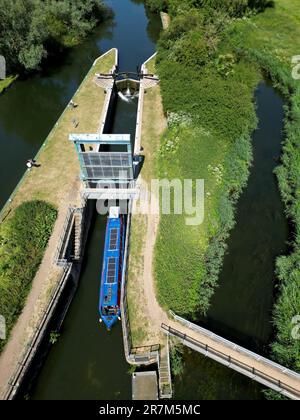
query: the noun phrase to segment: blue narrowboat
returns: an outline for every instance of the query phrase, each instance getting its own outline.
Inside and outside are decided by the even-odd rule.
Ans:
[[[120,214],[120,208],[111,206],[107,223],[105,241],[102,273],[101,277],[100,300],[99,304],[100,322],[104,322],[104,323],[109,331],[117,321],[121,319],[121,310],[120,306],[121,302],[121,286],[123,265],[125,241],[125,231],[124,216]]]

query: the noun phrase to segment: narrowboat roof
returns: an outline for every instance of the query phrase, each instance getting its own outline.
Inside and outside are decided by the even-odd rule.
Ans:
[[[116,306],[118,303],[118,292],[119,284],[118,286],[119,270],[120,249],[121,237],[121,222],[117,212],[113,212],[112,214],[117,216],[117,218],[109,218],[108,220],[106,232],[103,263],[101,295],[101,300],[100,304],[103,306]]]

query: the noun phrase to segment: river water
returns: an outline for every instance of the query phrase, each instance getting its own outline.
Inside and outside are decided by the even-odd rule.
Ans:
[[[284,119],[283,100],[277,91],[267,82],[262,82],[256,91],[257,115],[259,119],[259,125],[253,136],[253,143],[254,159],[247,187],[239,200],[236,219],[237,223],[231,234],[219,282],[219,287],[213,298],[207,321],[210,328],[224,336],[256,352],[268,354],[268,344],[272,338],[273,329],[271,319],[274,300],[274,288],[275,282],[274,273],[276,257],[286,254],[289,231],[274,169],[279,163],[283,138],[283,123]]]
[[[146,12],[142,0],[105,0],[115,13],[113,21],[107,22],[94,32],[84,43],[65,54],[58,63],[50,64],[44,73],[26,80],[16,82],[8,92],[0,98],[0,142],[3,151],[0,155],[0,176],[5,180],[0,189],[0,206],[4,205],[23,173],[26,160],[34,156],[89,69],[96,57],[113,47],[119,48],[120,70],[133,71],[154,52],[161,26],[159,17]],[[98,299],[105,221],[95,216],[88,242],[79,289],[71,305],[62,328],[62,334],[57,344],[53,346],[34,381],[29,380],[22,389],[20,398],[25,396],[34,399],[131,399],[131,378],[128,373],[129,367],[124,359],[121,329],[120,324],[109,334],[98,323]],[[257,94],[261,126],[254,136],[255,160],[250,180],[255,177],[254,184],[249,191],[254,193],[255,188],[267,180],[264,193],[268,192],[271,185],[270,201],[264,225],[268,218],[273,220],[268,226],[268,241],[264,242],[259,222],[260,211],[264,213],[263,198],[255,194],[255,200],[260,199],[254,220],[257,234],[257,243],[253,241],[249,232],[243,236],[253,250],[252,257],[268,261],[268,274],[258,276],[255,283],[248,270],[252,262],[237,257],[240,269],[245,265],[246,276],[232,276],[233,260],[225,261],[220,288],[216,295],[208,318],[210,327],[230,337],[246,335],[248,344],[252,342],[249,337],[264,343],[270,334],[270,313],[273,291],[270,267],[284,241],[282,231],[276,238],[276,245],[269,250],[273,242],[270,228],[274,229],[274,220],[283,228],[282,215],[272,171],[274,164],[272,158],[280,153],[282,110],[281,100],[271,88],[262,85]],[[183,375],[175,380],[175,397],[182,399],[222,398],[227,399],[260,399],[260,387],[247,379],[193,352],[185,351],[185,367]],[[112,131],[116,133],[134,133],[136,105],[128,105],[118,101]],[[243,212],[247,205],[243,205],[244,193],[238,213],[239,222],[230,240],[228,256],[235,252],[239,245],[235,238],[237,228],[247,217]],[[247,309],[252,302],[256,303],[257,296],[261,296],[260,311],[254,321]],[[271,124],[270,119],[274,112],[276,124]],[[264,172],[262,168],[264,160],[268,162]]]
[[[289,232],[274,170],[278,163],[282,148],[284,111],[282,98],[268,82],[262,82],[258,87],[255,95],[259,125],[252,138],[253,150],[253,163],[248,184],[238,203],[236,218],[237,222],[231,234],[219,281],[219,286],[212,300],[210,309],[206,318],[200,320],[201,325],[216,333],[249,349],[268,356],[269,344],[272,339],[272,309],[274,301],[274,289],[275,282],[274,273],[276,257],[286,253]],[[189,397],[193,398],[200,394],[208,399],[255,399],[262,398],[260,385],[249,381],[226,368],[206,360],[201,356],[185,351],[185,375],[176,379],[177,398],[186,398],[186,390],[189,385]],[[201,376],[197,382],[193,374],[193,369],[199,369]],[[221,379],[216,382],[216,377]]]

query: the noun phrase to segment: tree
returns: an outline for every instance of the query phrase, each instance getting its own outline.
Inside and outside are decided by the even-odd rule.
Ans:
[[[64,0],[0,0],[0,54],[5,56],[10,71],[35,70],[39,68],[43,60],[51,52],[57,53],[57,47],[61,48],[71,46],[76,44],[102,20],[107,14],[107,10],[103,5],[101,1],[95,0],[76,0],[72,1]]]

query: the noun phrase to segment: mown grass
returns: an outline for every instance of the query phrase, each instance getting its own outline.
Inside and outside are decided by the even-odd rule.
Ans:
[[[152,58],[147,64],[147,69],[149,74],[155,74],[156,70],[156,66],[155,63],[156,61],[156,57]]]

